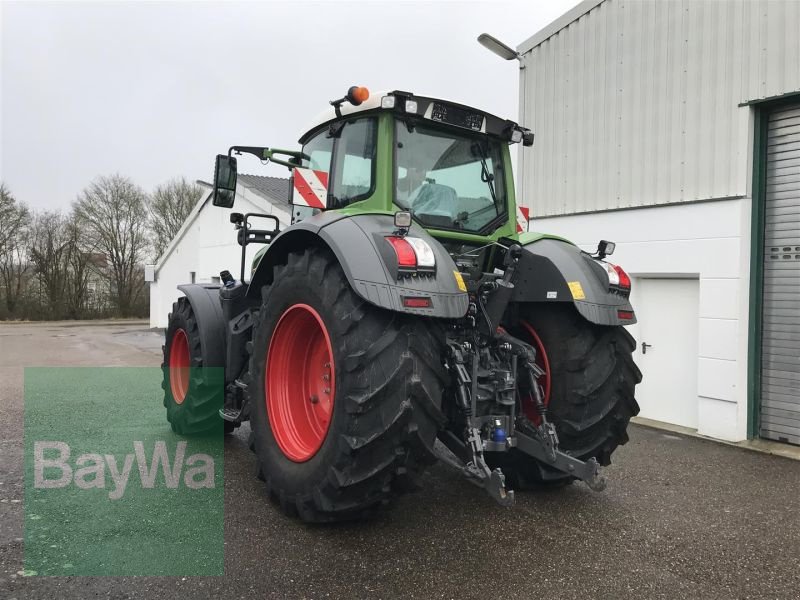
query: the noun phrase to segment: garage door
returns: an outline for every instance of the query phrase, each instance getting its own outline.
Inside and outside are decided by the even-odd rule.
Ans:
[[[762,437],[800,445],[800,104],[774,111],[769,116],[767,142],[765,252],[763,304],[761,403],[760,433]]]

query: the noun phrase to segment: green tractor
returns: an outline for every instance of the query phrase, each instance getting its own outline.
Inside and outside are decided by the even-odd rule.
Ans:
[[[164,350],[164,401],[172,428],[180,434],[196,434],[223,427],[228,434],[248,419],[260,477],[285,512],[310,522],[361,519],[405,491],[417,488],[425,467],[441,459],[504,505],[512,505],[515,491],[582,481],[598,492],[606,486],[600,468],[627,439],[626,428],[639,409],[633,391],[642,376],[632,360],[634,341],[623,327],[635,322],[627,273],[605,260],[615,245],[603,240],[594,255],[557,236],[527,232],[518,217],[510,158],[511,144],[533,144],[533,134],[518,124],[463,105],[401,91],[370,95],[366,88],[352,87],[300,138],[302,152],[236,145],[216,159],[213,204],[229,209],[234,205],[238,153],[248,153],[291,169],[292,225],[281,231],[273,215],[231,213],[243,254],[239,280],[223,270],[220,285],[184,285],[169,319]],[[267,244],[246,270],[245,250],[249,244]],[[206,368],[224,368],[224,397]],[[253,227],[254,219],[272,220],[266,229]]]

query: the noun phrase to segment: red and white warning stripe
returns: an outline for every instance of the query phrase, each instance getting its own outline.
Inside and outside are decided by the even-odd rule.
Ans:
[[[328,173],[322,171],[296,167],[293,174],[293,204],[298,205],[302,205],[322,209],[326,208],[327,200]]]
[[[529,225],[529,213],[530,209],[527,207],[517,205],[517,232],[527,232]]]

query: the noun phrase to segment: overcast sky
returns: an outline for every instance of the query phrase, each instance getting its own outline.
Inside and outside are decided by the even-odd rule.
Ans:
[[[18,198],[37,208],[67,208],[82,188],[98,175],[119,173],[130,177],[147,191],[174,176],[210,180],[214,155],[235,144],[296,148],[298,138],[312,118],[354,83],[375,90],[399,89],[458,101],[516,120],[518,69],[516,61],[502,61],[474,41],[485,30],[514,47],[576,4],[576,0],[411,3],[413,2],[182,2],[0,3],[2,26],[2,134],[0,176]],[[240,172],[286,176],[286,169],[262,166],[254,157],[240,158]]]

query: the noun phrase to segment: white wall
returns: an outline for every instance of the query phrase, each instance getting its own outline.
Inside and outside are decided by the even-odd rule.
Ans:
[[[191,271],[196,273],[195,283],[210,283],[213,277],[218,277],[221,270],[228,269],[237,280],[240,274],[241,248],[236,242],[236,231],[228,219],[231,212],[256,212],[273,214],[279,218],[282,228],[288,226],[290,216],[286,209],[271,204],[258,194],[238,184],[234,209],[230,210],[213,206],[209,198],[185,230],[177,243],[160,258],[156,270],[156,281],[150,284],[150,327],[166,327],[168,315],[178,297],[183,295],[176,287],[181,284],[190,283]],[[249,278],[249,265],[254,255],[262,246],[253,244],[247,247],[246,278]],[[253,220],[252,224],[259,226],[259,220]]]
[[[750,199],[738,199],[683,205],[676,205],[532,220],[531,229],[564,236],[590,251],[594,251],[600,238],[617,242],[615,253],[609,260],[621,266],[633,277],[683,277],[699,279],[699,317],[697,322],[675,323],[675,335],[696,328],[698,336],[697,375],[698,433],[727,440],[746,440],[747,400],[747,347],[749,288]],[[633,325],[630,332],[638,339],[638,325]],[[635,284],[631,299],[636,309]]]

